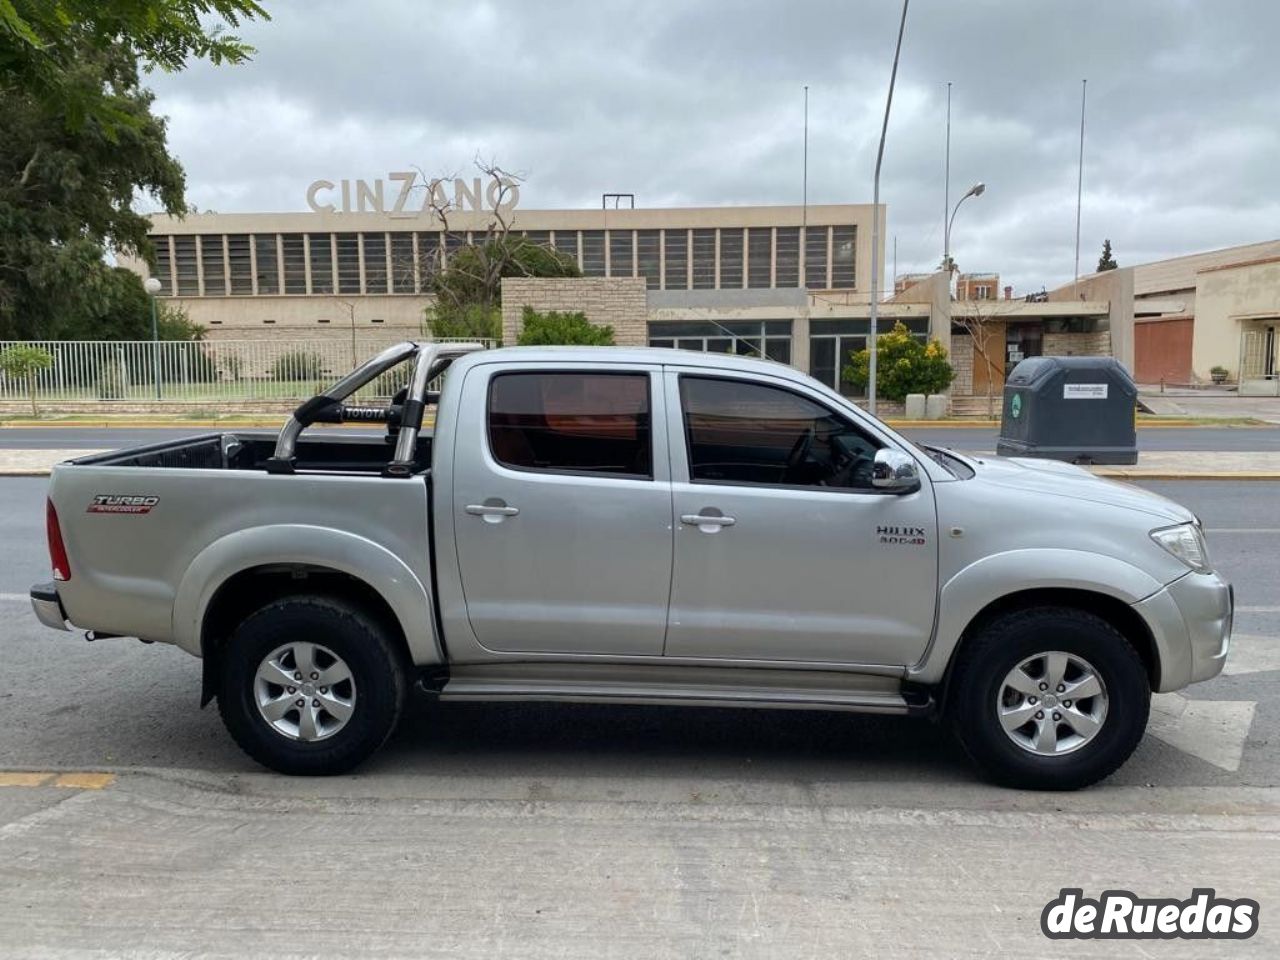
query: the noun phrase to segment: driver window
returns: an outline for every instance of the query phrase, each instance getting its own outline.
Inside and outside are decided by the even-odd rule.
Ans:
[[[878,443],[826,407],[789,390],[748,381],[683,375],[679,382],[692,482],[727,484],[753,484],[871,489],[871,468]]]

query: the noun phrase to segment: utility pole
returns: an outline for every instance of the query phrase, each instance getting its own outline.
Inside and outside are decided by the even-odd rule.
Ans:
[[[1078,170],[1078,180],[1075,237],[1075,249],[1073,294],[1079,295],[1076,289],[1080,275],[1079,266],[1083,171],[1083,158],[1085,127],[1085,115],[1087,84],[1087,79],[1082,79],[1080,130]]]
[[[949,199],[949,164],[951,121],[951,94],[952,82],[948,80],[947,85],[946,128],[944,178],[944,256],[943,267],[949,271],[950,265],[948,261],[949,252],[946,248],[945,231],[950,210]],[[948,280],[950,283],[950,273]]]
[[[878,309],[880,260],[879,256],[880,176],[890,113],[909,1],[904,0],[879,144],[874,176],[873,202],[871,300],[870,305],[868,410],[874,416],[876,412],[876,387],[878,342]]]

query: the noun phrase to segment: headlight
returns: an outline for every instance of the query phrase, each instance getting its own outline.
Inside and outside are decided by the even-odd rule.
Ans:
[[[1207,573],[1212,571],[1206,544],[1200,526],[1194,523],[1183,523],[1175,526],[1153,530],[1150,535],[1155,542],[1195,571]]]

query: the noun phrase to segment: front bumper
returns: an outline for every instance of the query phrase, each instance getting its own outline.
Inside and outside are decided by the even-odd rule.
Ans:
[[[1159,679],[1156,688],[1160,692],[1177,690],[1191,683],[1210,679],[1222,671],[1229,651],[1234,612],[1234,592],[1232,586],[1216,573],[1205,574],[1190,572],[1134,606],[1151,628],[1160,657]]]
[[[33,586],[30,591],[30,596],[33,609],[36,616],[42,624],[48,627],[65,631],[69,630],[65,612],[62,607],[54,581]]]

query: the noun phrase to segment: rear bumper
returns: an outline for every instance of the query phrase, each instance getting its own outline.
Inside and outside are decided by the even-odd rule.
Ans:
[[[44,626],[65,631],[69,629],[65,612],[62,607],[54,581],[33,586],[30,591],[31,602],[35,615]]]
[[[1206,680],[1218,675],[1224,667],[1229,650],[1234,611],[1234,591],[1230,584],[1216,574],[1188,573],[1152,596],[1135,605],[1153,631],[1161,658],[1158,691],[1165,692],[1182,688],[1191,683]]]

